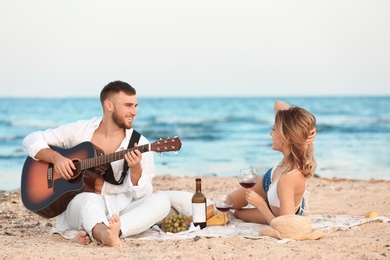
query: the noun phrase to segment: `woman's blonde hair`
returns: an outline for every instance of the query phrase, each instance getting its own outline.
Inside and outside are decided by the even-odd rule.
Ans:
[[[293,166],[297,165],[304,175],[308,178],[314,174],[316,166],[316,162],[314,156],[314,147],[313,143],[308,144],[307,140],[316,124],[316,118],[308,111],[299,107],[293,106],[286,110],[281,110],[277,111],[275,119],[275,130],[279,132],[283,143],[290,145],[291,153],[289,157],[285,158],[285,162],[293,167]]]

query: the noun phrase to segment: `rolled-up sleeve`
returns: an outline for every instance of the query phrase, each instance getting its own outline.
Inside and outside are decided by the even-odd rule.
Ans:
[[[92,120],[81,120],[76,122],[63,125],[57,128],[52,129],[48,129],[44,131],[39,131],[32,133],[25,137],[22,143],[23,146],[31,157],[35,159],[36,154],[41,150],[49,147],[50,145],[65,148],[70,148],[84,141],[89,141],[94,131],[97,127],[101,119],[99,118],[95,118]]]
[[[29,135],[24,139],[22,144],[26,151],[28,152],[29,156],[35,159],[35,155],[41,150],[47,148],[49,148],[49,146],[45,140],[43,136],[43,132],[41,131],[37,132],[36,132]]]

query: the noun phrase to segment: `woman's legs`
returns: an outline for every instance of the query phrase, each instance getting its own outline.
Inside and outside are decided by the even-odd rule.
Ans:
[[[256,208],[245,208],[243,209],[239,209],[235,210],[234,215],[237,219],[240,219],[246,222],[249,222],[263,224],[268,224],[267,221],[261,212]]]

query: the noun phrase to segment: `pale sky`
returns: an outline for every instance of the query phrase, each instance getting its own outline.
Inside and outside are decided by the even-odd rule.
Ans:
[[[152,0],[148,1],[116,0],[68,0],[64,1],[46,0],[0,0],[0,97],[40,97],[97,96],[104,85],[113,80],[123,80],[135,87],[139,96],[163,97],[168,96],[289,96],[390,95],[390,1],[333,0],[279,1],[244,0],[240,1],[220,0]]]

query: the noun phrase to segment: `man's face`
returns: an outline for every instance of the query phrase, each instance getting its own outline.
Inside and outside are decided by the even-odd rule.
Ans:
[[[122,92],[120,92],[120,93],[116,95],[110,100],[113,104],[114,108],[112,115],[112,118],[115,124],[119,127],[124,129],[128,129],[132,128],[134,118],[137,114],[137,108],[138,104],[137,99],[135,95],[130,96]]]

